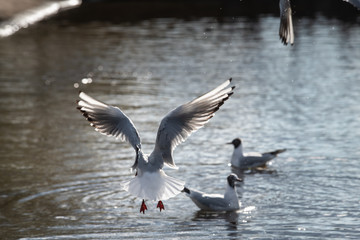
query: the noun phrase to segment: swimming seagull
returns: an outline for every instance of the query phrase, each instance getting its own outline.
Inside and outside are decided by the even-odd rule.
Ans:
[[[281,40],[284,45],[287,45],[289,42],[292,46],[293,45],[294,41],[294,35],[292,19],[292,12],[290,2],[290,0],[281,0],[279,1],[280,13],[280,20],[279,35]],[[342,0],[351,4],[355,7],[360,10],[360,0]]]
[[[238,178],[237,174],[230,174],[227,178],[227,187],[224,195],[218,194],[207,194],[200,191],[195,190],[184,187],[183,191],[200,209],[208,211],[232,211],[240,209],[240,204],[238,198],[235,187],[235,182],[242,182],[242,179]]]
[[[173,197],[180,193],[184,187],[184,182],[166,175],[162,169],[165,164],[172,168],[177,168],[173,159],[173,152],[177,145],[185,141],[192,133],[205,125],[215,114],[215,113],[233,93],[234,87],[228,87],[232,79],[231,78],[222,84],[205,94],[170,111],[162,120],[158,129],[155,145],[153,152],[149,155],[143,153],[141,147],[141,143],[139,135],[132,121],[117,107],[111,106],[96,100],[83,92],[79,92],[78,108],[84,116],[96,130],[103,134],[113,136],[129,143],[135,149],[136,155],[135,162],[131,168],[136,171],[135,177],[123,184],[123,189],[135,196],[143,199],[140,210],[143,214],[147,208],[145,203],[145,199],[158,201],[157,208],[164,209],[162,201]]]
[[[243,153],[242,142],[240,138],[237,138],[227,144],[233,144],[234,148],[234,149],[231,160],[231,166],[242,169],[245,169],[261,167],[265,167],[267,162],[271,160],[277,156],[278,154],[286,151],[286,149],[280,149],[275,151],[263,153],[251,152],[247,153]]]

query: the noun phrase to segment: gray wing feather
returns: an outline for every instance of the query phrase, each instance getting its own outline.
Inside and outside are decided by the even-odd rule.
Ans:
[[[266,163],[267,162],[276,157],[270,154],[266,154],[260,157],[252,156],[246,156],[241,165],[242,168],[250,168],[259,167],[265,165]]]
[[[155,148],[152,155],[161,156],[160,158],[156,157],[150,159],[158,160],[159,159],[164,163],[171,167],[176,168],[172,155],[173,151],[176,147],[178,145],[186,140],[191,134],[193,132],[204,126],[215,114],[215,113],[220,107],[233,93],[234,87],[225,88],[231,83],[231,78],[211,91],[197,98],[174,109],[165,116],[161,122],[157,134]]]
[[[83,92],[79,92],[79,96],[81,100],[78,103],[78,109],[82,112],[84,117],[89,121],[91,126],[95,127],[95,130],[103,134],[113,136],[117,138],[121,139],[121,141],[126,141],[130,143],[133,148],[137,151],[141,147],[139,135],[133,123],[118,107],[110,106],[95,99],[89,96]]]
[[[280,0],[279,4],[280,10],[280,20],[279,35],[282,42],[286,45],[289,43],[292,44],[294,43],[294,36],[292,18],[292,12],[290,2],[290,0]]]
[[[223,195],[215,194],[207,194],[203,192],[192,189],[188,189],[189,193],[187,196],[190,197],[193,202],[200,208],[204,210],[209,210],[224,209],[228,207],[228,203],[224,200],[224,196]]]

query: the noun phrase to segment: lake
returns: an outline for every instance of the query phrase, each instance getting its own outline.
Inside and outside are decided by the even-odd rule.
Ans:
[[[58,21],[46,21],[20,31],[12,36],[0,39],[0,129],[0,231],[5,239],[265,239],[358,239],[360,235],[360,174],[359,169],[360,147],[360,24],[320,16],[299,18],[295,23],[295,46],[283,46],[277,36],[279,19],[272,16],[264,15],[256,18],[237,17],[218,20],[214,18],[201,18],[189,19],[167,18],[115,23],[97,21],[73,23]],[[149,201],[147,214],[139,214],[140,200],[121,190],[120,183],[134,176],[129,169],[135,158],[134,150],[127,144],[95,132],[76,109],[79,89],[104,102],[120,107],[134,122],[140,134],[144,151],[150,153],[154,143],[159,122],[168,111],[206,92],[231,77],[235,86],[234,95],[227,101],[206,126],[195,133],[175,150],[174,158],[179,170],[165,168],[166,174],[185,181],[188,187],[211,193],[224,193],[227,175],[231,172],[229,163],[233,148],[226,143],[237,137],[242,138],[245,151],[267,152],[282,148],[288,148],[270,163],[267,170],[261,173],[244,172],[244,182],[236,188],[242,205],[240,212],[212,213],[201,211],[183,194],[163,202],[166,210],[160,213],[155,202]]]

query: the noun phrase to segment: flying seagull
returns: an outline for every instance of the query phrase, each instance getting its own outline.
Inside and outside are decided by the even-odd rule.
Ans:
[[[141,147],[140,137],[132,121],[117,107],[108,105],[97,100],[82,92],[79,93],[78,109],[82,112],[83,115],[97,131],[103,134],[113,136],[129,143],[134,149],[136,153],[135,161],[131,168],[136,172],[135,177],[123,184],[123,189],[135,196],[143,199],[140,210],[143,214],[147,208],[145,203],[145,199],[158,201],[157,208],[164,209],[162,201],[174,197],[182,191],[184,187],[184,182],[166,175],[162,168],[164,164],[172,168],[177,168],[173,158],[173,152],[177,145],[185,141],[192,133],[205,125],[215,114],[215,113],[233,93],[234,87],[228,87],[232,79],[231,78],[222,84],[205,94],[170,111],[162,120],[159,126],[154,149],[150,155],[144,154]]]

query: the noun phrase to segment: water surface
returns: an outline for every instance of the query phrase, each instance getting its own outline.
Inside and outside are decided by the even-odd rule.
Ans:
[[[40,23],[7,38],[0,39],[0,147],[0,230],[5,238],[44,239],[127,239],[133,238],[158,239],[224,239],[254,238],[258,239],[359,238],[360,214],[359,206],[360,180],[359,168],[360,146],[360,62],[360,29],[358,24],[320,17],[302,19],[295,24],[296,43],[293,47],[283,47],[277,37],[278,18],[264,16],[256,19],[240,18],[227,19],[220,23],[211,17],[187,21],[176,19],[157,19],[115,24],[100,22],[69,24],[52,21]],[[120,183],[132,177],[129,169],[135,157],[133,149],[126,144],[99,134],[92,129],[75,108],[79,89],[107,103],[119,106],[133,121],[139,130],[145,151],[150,153],[155,140],[158,123],[168,111],[214,87],[231,76],[236,87],[235,93],[208,124],[193,135],[175,150],[174,157],[180,170],[166,169],[167,174],[186,181],[188,186],[208,192],[223,192],[230,169],[228,165],[233,148],[225,143],[236,137],[242,137],[246,151],[269,151],[284,147],[289,150],[272,161],[268,171],[262,174],[244,174],[244,184],[237,188],[243,209],[235,213],[203,213],[183,194],[164,202],[166,211],[159,213],[155,202],[148,202],[148,210],[145,215],[138,213],[141,201],[121,190]]]

